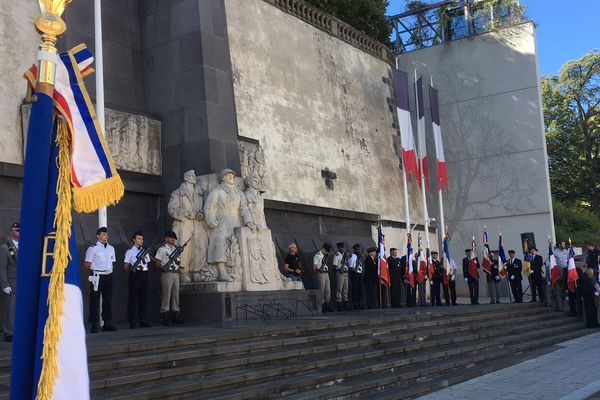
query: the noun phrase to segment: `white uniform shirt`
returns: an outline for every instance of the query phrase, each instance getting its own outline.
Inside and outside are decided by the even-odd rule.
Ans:
[[[353,271],[355,270],[358,259],[357,255],[353,253],[348,261],[348,268]]]
[[[129,263],[130,265],[130,269],[135,264],[137,260],[137,256],[141,250],[141,249],[134,245],[125,253],[125,257],[124,262]],[[148,254],[146,254],[146,255],[140,264],[142,272],[143,271],[147,271],[148,269],[148,263],[150,262],[150,258]]]
[[[455,278],[457,271],[457,266],[455,261],[451,258],[450,257],[450,261],[451,273],[450,271],[451,276],[450,278],[453,282],[455,279]]]
[[[343,258],[343,253],[342,253],[338,251],[334,256],[333,261],[333,265],[337,268],[339,269],[341,266]]]
[[[155,258],[159,260],[160,261],[162,266],[166,265],[169,259],[169,257],[175,249],[175,246],[171,247],[165,244],[159,248],[156,254]],[[180,266],[175,263],[175,267],[177,268]]]
[[[322,251],[318,251],[313,258],[313,266],[318,270],[322,267],[323,263],[323,260],[325,256]]]
[[[91,270],[96,271],[113,271],[113,263],[116,262],[115,251],[111,245],[107,243],[106,246],[99,241],[96,244],[91,246],[87,249],[85,257],[85,261],[91,263]]]
[[[18,250],[19,248],[19,241],[15,241],[14,239],[11,239],[12,242],[14,247]]]

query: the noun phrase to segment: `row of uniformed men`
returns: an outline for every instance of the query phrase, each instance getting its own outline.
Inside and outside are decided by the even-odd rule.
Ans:
[[[154,256],[150,255],[144,244],[144,237],[142,231],[135,231],[131,237],[132,247],[127,250],[124,257],[124,269],[129,273],[128,292],[128,316],[130,328],[149,327],[146,308],[149,283],[148,270],[152,262],[161,272],[161,320],[163,325],[178,324],[183,323],[179,306],[179,276],[180,262],[179,257],[171,257],[175,254],[177,235],[172,231],[165,232],[165,243],[160,247]],[[102,296],[102,309],[103,331],[116,331],[112,321],[113,270],[116,259],[114,247],[108,243],[108,231],[106,227],[101,227],[96,231],[97,242],[89,247],[86,252],[84,267],[90,271],[90,292],[89,319],[91,323],[91,332],[95,333],[99,331],[100,311],[100,296]]]

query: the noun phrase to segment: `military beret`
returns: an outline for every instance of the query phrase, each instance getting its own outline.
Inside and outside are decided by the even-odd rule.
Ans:
[[[108,233],[108,231],[106,227],[101,227],[97,229],[96,235],[99,235],[101,233]]]

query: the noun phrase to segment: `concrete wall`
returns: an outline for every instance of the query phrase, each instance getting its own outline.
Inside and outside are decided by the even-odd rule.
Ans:
[[[520,232],[534,232],[538,248],[545,254],[547,236],[553,234],[553,228],[545,143],[541,114],[541,102],[535,40],[535,29],[533,23],[525,23],[517,26],[486,34],[404,54],[399,59],[400,68],[413,74],[415,67],[426,83],[432,76],[439,93],[440,115],[450,187],[448,193],[444,193],[444,209],[451,236],[451,254],[458,262],[464,255],[463,249],[470,246],[472,235],[481,243],[482,227],[487,224],[492,250],[498,247],[498,226],[501,227],[506,250],[513,248],[521,255]],[[433,147],[428,98],[425,97],[428,143],[431,155]],[[437,197],[430,196],[430,215],[438,217]],[[431,160],[430,169],[435,171],[435,160]]]
[[[404,221],[401,172],[395,147],[397,132],[393,126],[395,113],[388,105],[390,68],[389,64],[356,48],[261,0],[226,0],[227,25],[234,80],[234,88],[239,134],[259,141],[264,148],[270,183],[265,197],[273,200],[376,214],[387,220]],[[320,172],[327,168],[337,174],[333,190],[327,189]],[[411,205],[414,219],[420,214],[420,201],[413,195]],[[416,184],[410,190],[417,193]]]

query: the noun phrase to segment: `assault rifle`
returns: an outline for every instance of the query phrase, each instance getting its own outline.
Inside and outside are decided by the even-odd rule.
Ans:
[[[170,255],[168,259],[167,263],[166,263],[160,267],[164,272],[168,272],[169,270],[176,271],[178,268],[173,267],[176,265],[176,261],[183,252],[185,248],[191,239],[191,237],[181,246],[176,246],[172,253]]]
[[[141,265],[144,260],[148,254],[149,252],[149,248],[147,247],[142,247],[138,253],[136,257],[136,259],[135,263],[131,266],[130,270],[135,273],[138,270],[142,270],[142,266]]]

